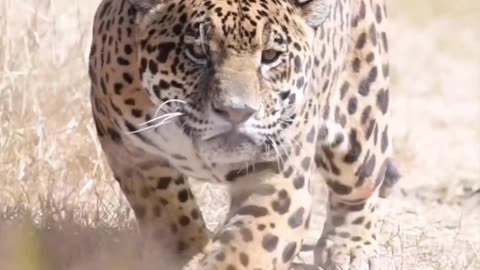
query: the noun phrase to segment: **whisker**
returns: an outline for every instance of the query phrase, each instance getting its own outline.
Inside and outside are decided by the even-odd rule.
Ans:
[[[274,144],[273,144],[277,150],[276,151],[278,155],[278,159],[280,160],[280,165],[283,167],[284,164],[286,163],[284,157],[283,159],[282,150],[284,149],[280,149],[280,147],[278,143],[276,143],[275,138],[272,140]],[[281,167],[279,167],[279,172],[281,169]]]
[[[295,147],[297,147],[301,149],[303,148],[298,141],[294,138],[287,138],[289,137],[279,135],[280,139],[291,145]]]
[[[164,118],[160,123],[153,125],[153,127],[157,127],[162,125],[167,121],[173,118],[183,115],[183,113],[173,113],[167,117]]]
[[[282,164],[284,164],[283,159],[282,161],[280,153],[279,151],[274,140],[269,136],[267,136],[267,138],[272,144],[272,146],[276,154],[276,158],[278,170],[281,171]]]
[[[173,113],[168,113],[155,118],[149,120],[141,123],[141,124],[138,125],[143,126],[150,124],[148,123],[150,123],[160,120],[164,118],[167,118],[174,115],[178,115],[178,114],[182,115],[184,113],[176,112],[171,112]]]
[[[292,148],[295,152],[295,148],[299,148],[301,152],[302,149],[304,149],[304,146],[298,142],[298,138],[289,138],[285,136],[281,136],[281,140],[282,139],[288,143],[292,145]]]
[[[279,143],[278,145],[281,149],[282,148],[284,154],[287,154],[288,152],[286,148],[285,148],[283,144]],[[280,140],[282,140],[281,136],[279,139]]]
[[[292,124],[294,119],[291,118],[291,117],[293,114],[289,115],[283,115],[277,119],[279,120],[277,121],[283,121],[283,122],[288,124],[290,125]]]
[[[150,126],[145,127],[137,130],[133,131],[126,132],[126,134],[132,134],[142,132],[150,129],[157,128],[161,126],[165,125],[172,122],[168,121],[169,120],[182,115],[182,113],[175,113],[175,115],[171,115],[167,117],[164,118],[160,123]]]
[[[178,102],[184,104],[188,103],[182,100],[176,99],[170,99],[166,101],[161,104],[160,104],[155,113],[154,117],[156,117],[161,109],[162,109],[162,107],[170,103],[174,102]]]

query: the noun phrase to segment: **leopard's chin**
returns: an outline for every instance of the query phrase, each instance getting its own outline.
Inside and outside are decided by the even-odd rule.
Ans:
[[[230,131],[213,137],[206,140],[198,139],[194,139],[194,143],[201,158],[208,163],[222,165],[229,165],[242,164],[243,167],[247,163],[255,162],[261,153],[261,147],[252,138],[245,134],[234,131]]]

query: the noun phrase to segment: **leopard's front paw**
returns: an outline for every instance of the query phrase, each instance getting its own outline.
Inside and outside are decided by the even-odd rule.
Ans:
[[[314,252],[315,254],[315,265],[320,267],[325,270],[395,270],[395,267],[392,260],[383,256],[379,256],[376,242],[373,239],[365,240],[353,237],[348,237],[346,235],[330,235],[322,237],[318,242]]]

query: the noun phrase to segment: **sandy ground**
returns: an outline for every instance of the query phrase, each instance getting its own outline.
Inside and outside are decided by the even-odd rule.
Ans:
[[[39,0],[5,0],[0,3],[0,112],[0,269],[129,269],[137,250],[131,213],[117,186],[112,180],[96,139],[89,109],[86,64],[87,49],[90,41],[90,22],[98,0],[57,1]],[[382,238],[386,253],[394,258],[397,269],[480,269],[480,124],[480,3],[474,0],[451,1],[443,0],[405,1],[391,1],[390,41],[392,64],[392,106],[394,121],[395,159],[404,175],[394,193],[382,205]],[[210,228],[214,228],[225,212],[225,194],[216,187],[195,184],[195,190],[198,194]],[[323,202],[324,186],[318,183],[318,200],[311,238],[319,235],[324,213]]]

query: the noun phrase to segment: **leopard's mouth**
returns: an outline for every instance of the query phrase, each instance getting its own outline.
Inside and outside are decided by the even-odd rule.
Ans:
[[[178,119],[178,126],[182,128],[184,133],[191,139],[198,155],[208,164],[222,164],[232,166],[239,164],[244,167],[246,163],[267,162],[276,161],[281,151],[285,149],[285,146],[279,146],[279,142],[273,144],[272,140],[276,140],[274,134],[266,133],[266,131],[253,130],[243,126],[236,127],[231,125],[221,125],[217,124],[209,127],[204,127],[198,126],[187,117],[182,117]]]
[[[256,143],[253,138],[251,138],[248,134],[241,132],[237,130],[232,129],[226,132],[221,132],[215,135],[209,137],[205,137],[202,139],[206,142],[211,142],[216,140],[220,140],[223,145],[228,149],[229,148],[234,148],[241,144],[245,143],[252,144],[256,144]]]

